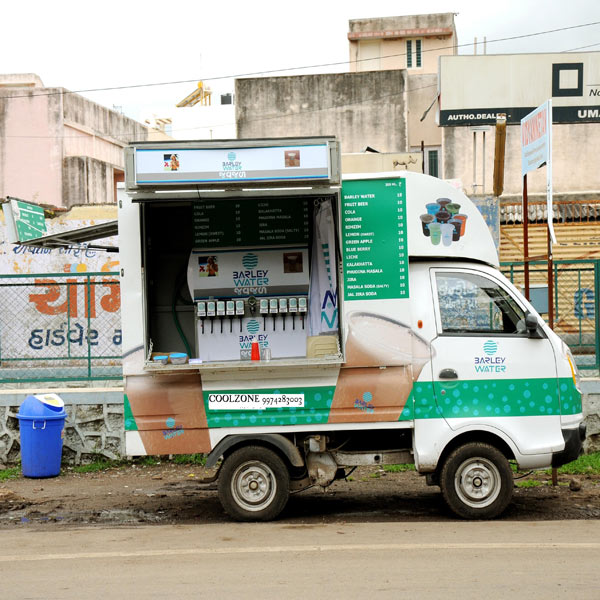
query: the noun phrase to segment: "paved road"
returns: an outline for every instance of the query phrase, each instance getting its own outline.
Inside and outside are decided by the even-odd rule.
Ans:
[[[246,598],[275,599],[290,598],[433,599],[488,600],[513,598],[598,600],[600,596],[600,521],[507,522],[498,521],[489,523],[367,523],[307,525],[225,523],[193,526],[149,526],[133,528],[92,528],[65,530],[19,530],[2,532],[0,550],[0,588],[5,599],[153,598]]]

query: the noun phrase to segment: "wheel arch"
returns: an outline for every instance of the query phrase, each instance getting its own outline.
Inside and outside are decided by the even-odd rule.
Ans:
[[[275,451],[285,459],[292,467],[304,467],[305,463],[301,453],[291,440],[280,434],[252,434],[250,435],[239,434],[228,436],[221,440],[208,456],[206,462],[206,467],[210,468],[215,466],[220,457],[225,456],[242,447],[252,445],[265,447]]]
[[[515,460],[516,456],[515,452],[516,448],[513,447],[512,440],[509,441],[496,430],[491,429],[474,429],[460,432],[451,439],[447,443],[440,454],[435,471],[429,475],[435,485],[439,484],[439,476],[442,468],[448,456],[457,448],[463,445],[474,442],[485,443],[498,449],[505,456],[507,460]]]

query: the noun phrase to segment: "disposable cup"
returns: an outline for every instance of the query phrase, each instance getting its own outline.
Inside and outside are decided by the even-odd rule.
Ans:
[[[437,202],[443,210],[446,206],[452,202],[451,199],[447,198],[439,198],[437,201]]]
[[[453,235],[455,228],[453,224],[447,223],[443,223],[441,226],[441,235],[442,241],[444,246],[451,246],[453,239]]]
[[[461,228],[463,224],[463,221],[459,219],[454,218],[449,221],[449,223],[453,225],[455,229],[454,230],[452,239],[454,240],[452,241],[459,241]]]
[[[434,215],[439,211],[441,207],[439,204],[435,203],[428,203],[430,204],[426,204],[426,209],[428,214]]]
[[[451,215],[448,211],[444,210],[441,210],[437,212],[435,216],[437,221],[440,223],[445,223],[449,221],[451,217]]]
[[[430,234],[431,241],[433,245],[438,245],[441,240],[441,223],[429,223],[428,227]]]
[[[462,224],[460,233],[461,237],[464,236],[465,232],[466,224],[468,217],[467,215],[463,214],[458,214],[454,216],[454,220],[455,219],[461,220]]]
[[[452,215],[455,215],[459,213],[461,206],[460,204],[455,203],[451,203],[446,206],[446,210]]]
[[[426,237],[430,235],[427,225],[433,222],[435,219],[434,215],[427,213],[429,214],[424,214],[420,215],[420,220],[421,218],[422,224],[423,233]]]

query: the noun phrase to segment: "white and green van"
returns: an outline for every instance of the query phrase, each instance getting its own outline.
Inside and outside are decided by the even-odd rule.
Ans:
[[[289,493],[317,485],[326,487],[356,466],[412,462],[429,484],[438,485],[449,508],[461,518],[494,518],[510,504],[513,486],[511,462],[526,470],[559,466],[579,456],[585,432],[577,370],[568,348],[498,269],[498,257],[490,232],[476,206],[461,192],[439,179],[411,172],[340,175],[339,145],[333,137],[133,144],[126,151],[126,199],[120,203],[119,214],[127,455],[207,453],[207,466],[218,466],[218,494],[225,510],[238,521],[275,519],[286,505]]]

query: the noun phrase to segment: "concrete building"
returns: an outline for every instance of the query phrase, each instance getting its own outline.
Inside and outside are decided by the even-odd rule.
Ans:
[[[75,205],[114,203],[116,198],[116,183],[123,180],[123,149],[129,141],[148,139],[150,130],[135,121],[86,99],[63,88],[45,88],[39,76],[32,74],[0,75],[0,197],[13,196],[28,201],[68,208]]]
[[[238,138],[296,135],[335,135],[341,140],[343,153],[361,152],[367,145],[381,152],[420,152],[423,144],[425,172],[438,176],[441,151],[441,133],[435,121],[435,111],[432,107],[437,99],[437,65],[439,56],[456,54],[457,41],[453,13],[352,20],[349,24],[350,73],[245,79],[236,80],[236,120]]]

